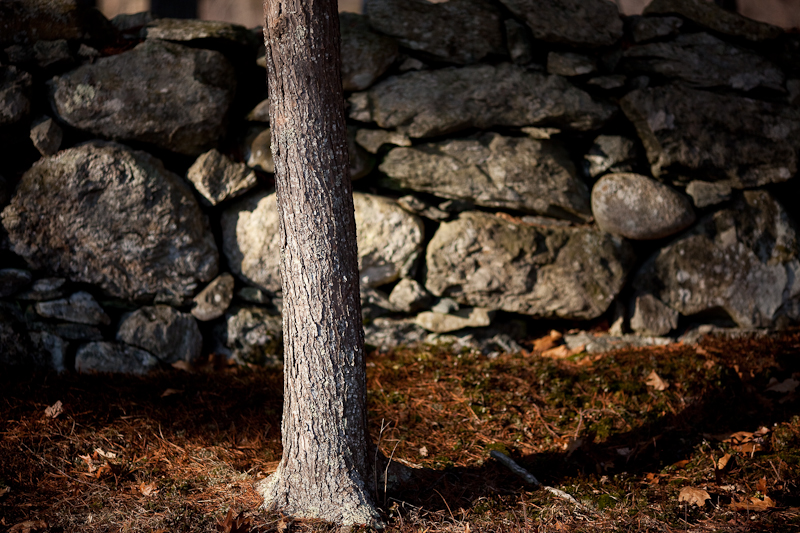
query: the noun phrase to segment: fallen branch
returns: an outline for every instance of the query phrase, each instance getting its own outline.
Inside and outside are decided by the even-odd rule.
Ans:
[[[560,498],[564,499],[582,509],[594,515],[594,511],[583,504],[569,494],[561,490],[548,486],[543,485],[535,476],[515,462],[515,461],[501,452],[495,450],[491,450],[490,455],[528,483],[545,490]]]

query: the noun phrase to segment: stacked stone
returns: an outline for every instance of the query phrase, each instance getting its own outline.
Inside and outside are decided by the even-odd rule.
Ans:
[[[800,146],[800,37],[720,9],[704,0],[654,0],[642,16],[623,19],[608,0],[448,0],[365,0],[365,15],[342,14],[342,79],[347,99],[363,308],[368,343],[378,346],[416,342],[435,334],[492,326],[497,310],[536,319],[592,320],[605,316],[641,336],[676,334],[693,322],[714,321],[745,328],[778,328],[800,320],[800,264],[792,198]],[[146,13],[105,20],[99,13],[65,1],[43,9],[38,3],[10,0],[0,17],[0,308],[0,364],[32,362],[62,370],[144,373],[165,364],[185,366],[214,351],[243,363],[278,363],[281,349],[279,238],[261,31],[220,22],[155,19]]]

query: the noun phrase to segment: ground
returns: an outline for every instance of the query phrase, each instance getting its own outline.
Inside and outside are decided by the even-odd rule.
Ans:
[[[368,357],[368,383],[372,438],[388,457],[419,468],[408,487],[388,490],[378,482],[374,489],[390,532],[476,531],[721,531],[800,531],[800,330],[747,340],[704,339],[700,344],[617,351],[600,355],[555,350],[542,355],[551,340],[526,343],[527,352],[488,358],[478,353],[441,348],[403,349]],[[145,378],[0,371],[0,531],[203,532],[330,531],[330,525],[261,513],[253,483],[271,472],[280,456],[281,369],[234,367],[215,357],[191,372],[171,368]],[[506,453],[545,484],[574,496],[578,505],[531,486],[489,456],[492,449]]]

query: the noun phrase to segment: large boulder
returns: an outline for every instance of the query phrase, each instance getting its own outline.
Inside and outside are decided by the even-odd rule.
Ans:
[[[128,52],[99,59],[49,81],[52,105],[61,120],[78,129],[115,140],[147,142],[185,155],[198,155],[214,147],[224,134],[228,110],[234,97],[235,79],[233,68],[221,53],[157,40],[147,40]]]
[[[158,360],[151,354],[145,351],[123,343],[101,342],[91,342],[79,347],[75,357],[75,370],[80,373],[116,373],[138,375],[144,375],[158,367]]]
[[[707,33],[682,34],[672,41],[645,44],[628,48],[623,54],[625,68],[636,73],[657,74],[673,79],[680,79],[691,85],[701,87],[712,87],[725,86],[745,91],[760,87],[783,91],[784,75],[780,68],[772,62],[748,50],[723,41]]]
[[[383,80],[366,92],[353,94],[350,99],[350,118],[364,122],[376,122],[381,128],[403,128],[410,137],[431,137],[471,128],[486,129],[497,126],[551,125],[569,129],[588,130],[600,127],[615,113],[615,107],[593,100],[589,94],[573,86],[565,78],[530,72],[514,64],[502,63],[498,65],[482,65],[434,70],[413,71]]]
[[[703,0],[653,0],[644,10],[645,15],[677,14],[695,23],[719,33],[735,37],[741,37],[753,41],[758,41],[779,38],[783,32],[781,28],[745,17],[737,13],[723,9],[714,3]]]
[[[342,83],[344,91],[352,91],[363,90],[371,86],[397,58],[398,54],[397,42],[392,38],[373,31],[364,15],[344,12],[339,14],[341,35]]]
[[[541,318],[591,319],[604,313],[622,288],[634,258],[630,247],[625,240],[591,228],[560,228],[535,226],[480,212],[463,212],[456,220],[442,224],[428,245],[426,257],[426,288],[435,295],[450,297],[463,304],[526,314]]]
[[[781,316],[796,320],[800,315],[800,263],[796,229],[781,207],[767,191],[745,191],[732,207],[707,215],[695,227],[649,258],[637,274],[633,283],[639,294],[651,294],[667,306],[685,316],[703,313],[707,315],[722,311],[742,328],[779,326]]]
[[[180,361],[193,362],[200,357],[203,341],[199,326],[192,315],[180,312],[170,306],[162,305],[143,307],[125,316],[119,326],[116,336],[117,340],[145,350],[155,356],[164,363],[170,364]]]
[[[209,40],[225,41],[239,45],[243,47],[250,48],[255,52],[258,42],[254,37],[253,33],[243,26],[222,21],[168,18],[159,18],[149,22],[144,30],[147,39],[156,39],[180,42],[202,41],[207,44]]]
[[[672,172],[678,174],[686,170],[703,173],[707,181],[727,180],[736,188],[752,187],[789,180],[797,171],[797,151],[800,146],[800,108],[736,96],[717,94],[698,90],[679,85],[667,86],[634,91],[622,99],[621,104],[625,113],[635,126],[647,152],[654,176]]]
[[[602,230],[631,239],[641,240],[658,239],[675,234],[685,229],[694,222],[695,216],[689,199],[671,187],[646,176],[632,173],[607,174],[596,182],[592,190],[591,201],[593,215],[598,225]]]
[[[379,169],[389,176],[395,186],[433,194],[446,198],[471,201],[476,205],[586,221],[590,216],[588,188],[579,177],[567,151],[555,141],[532,139],[528,137],[507,137],[491,132],[474,138],[451,140],[411,147],[395,147],[385,157]]]
[[[358,258],[361,282],[366,287],[375,287],[412,275],[418,257],[421,252],[424,230],[421,219],[405,211],[390,199],[356,192],[353,196],[358,239]],[[280,277],[280,237],[276,195],[263,193],[244,199],[223,212],[221,219],[223,238],[223,249],[232,271],[244,281],[274,294],[281,290]]]
[[[500,0],[508,9],[527,24],[531,29],[535,38],[545,41],[573,46],[586,46],[591,47],[612,45],[623,36],[623,24],[617,7],[612,1],[603,0]]]
[[[52,40],[63,39],[74,40],[99,39],[111,36],[111,25],[99,11],[89,6],[93,4],[79,0],[3,0],[0,4],[0,45],[17,44],[28,44],[40,40]]]
[[[31,106],[31,90],[33,83],[33,78],[29,73],[20,70],[13,66],[0,66],[0,127],[15,124],[28,117]]]
[[[425,0],[366,0],[364,7],[371,26],[382,33],[393,36],[405,47],[426,53],[438,60],[461,64],[469,64],[480,60],[489,54],[504,54],[503,27],[500,11],[486,0],[452,0],[442,3],[432,3]]]
[[[206,220],[189,188],[180,177],[166,170],[157,158],[115,143],[91,142],[42,159],[23,175],[12,201],[2,212],[2,223],[8,233],[12,250],[25,259],[31,267],[80,282],[98,285],[109,295],[130,300],[156,299],[181,303],[191,296],[199,282],[209,281],[217,274],[218,253]]]
[[[214,330],[216,347],[215,351],[227,356],[240,364],[276,365],[281,363],[283,350],[282,323],[281,317],[271,314],[262,308],[254,307],[237,307],[229,310],[225,315],[224,323],[217,326]]]

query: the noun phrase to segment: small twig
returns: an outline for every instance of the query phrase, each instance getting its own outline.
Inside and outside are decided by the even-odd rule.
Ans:
[[[559,489],[544,485],[532,474],[503,453],[496,450],[491,450],[490,455],[528,483],[545,490],[560,498],[564,499],[582,509],[594,515],[594,511],[583,504],[569,494]]]

